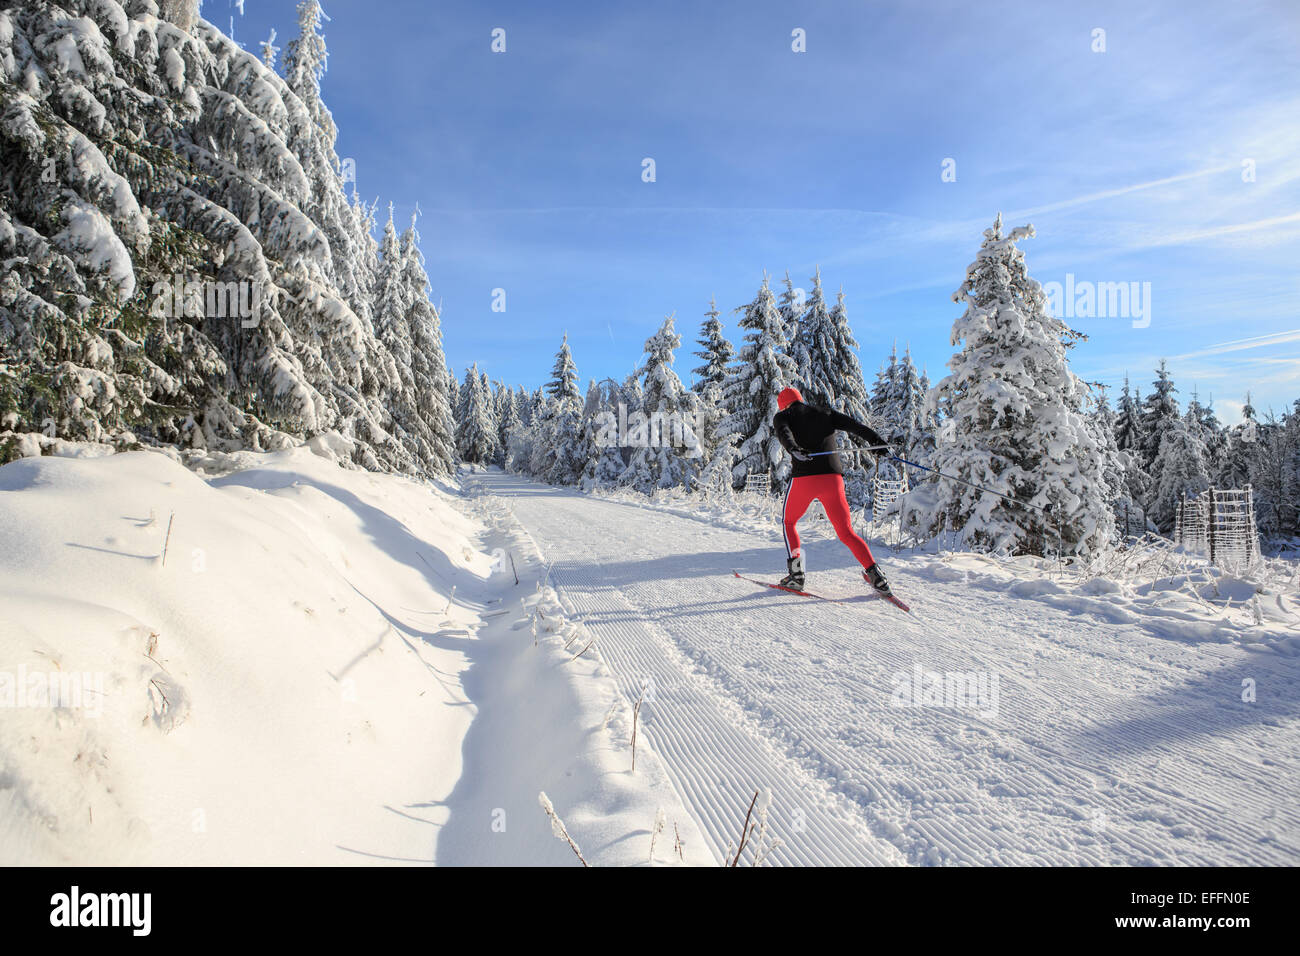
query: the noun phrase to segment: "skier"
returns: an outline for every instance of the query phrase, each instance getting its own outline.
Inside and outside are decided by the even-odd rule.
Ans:
[[[846,415],[806,404],[797,388],[786,387],[778,395],[778,411],[773,421],[778,440],[793,458],[792,476],[783,507],[783,522],[789,574],[779,583],[784,587],[803,591],[805,580],[803,555],[796,525],[814,499],[819,499],[841,542],[847,546],[862,565],[864,579],[882,596],[892,597],[892,593],[867,544],[853,529],[843,479],[843,469],[835,444],[835,432],[842,430],[862,438],[875,447],[874,454],[883,454],[885,442],[876,432]]]

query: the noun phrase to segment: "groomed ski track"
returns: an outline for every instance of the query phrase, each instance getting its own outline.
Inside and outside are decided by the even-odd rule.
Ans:
[[[833,538],[808,536],[810,586],[833,595],[865,594],[862,601],[827,603],[765,589],[734,577],[731,571],[778,577],[784,558],[778,529],[764,537],[644,507],[603,500],[494,471],[471,479],[483,491],[505,498],[552,568],[551,581],[584,619],[629,701],[649,686],[640,721],[720,862],[756,789],[772,788],[770,864],[875,865],[1118,865],[1295,864],[1300,857],[1296,730],[1300,686],[1295,659],[1227,644],[1155,637],[1096,600],[1072,609],[970,586],[930,558],[891,557],[877,548],[894,588],[913,608],[910,615],[866,595],[849,553]],[[912,675],[917,666],[932,673],[981,672],[998,678],[997,711],[892,705],[896,675]],[[1241,703],[1242,680],[1250,677],[1260,689],[1260,703]]]

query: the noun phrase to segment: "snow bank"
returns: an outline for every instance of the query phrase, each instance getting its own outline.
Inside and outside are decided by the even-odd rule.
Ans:
[[[543,571],[526,552],[487,553],[489,530],[450,492],[405,479],[340,468],[333,459],[346,449],[325,436],[311,446],[271,454],[210,455],[192,472],[164,453],[22,458],[0,468],[0,834],[0,864],[330,864],[412,862],[577,863],[569,849],[552,838],[536,794],[545,788],[593,865],[644,862],[658,807],[695,833],[671,790],[651,772],[631,774],[609,710],[609,691],[595,655],[572,662],[556,640],[534,642],[529,629]],[[513,556],[522,581],[518,586],[500,555]]]

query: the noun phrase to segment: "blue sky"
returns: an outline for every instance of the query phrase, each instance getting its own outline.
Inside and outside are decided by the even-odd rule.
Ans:
[[[1034,224],[1038,236],[1022,243],[1031,274],[1041,282],[1150,282],[1149,326],[1111,315],[1069,319],[1091,338],[1073,351],[1073,367],[1084,379],[1118,385],[1126,371],[1145,393],[1158,359],[1167,357],[1184,403],[1195,386],[1226,421],[1235,421],[1248,387],[1258,407],[1281,409],[1300,396],[1300,5],[1293,2],[798,2],[513,3],[323,0],[330,60],[323,91],[340,129],[338,152],[356,161],[359,192],[393,204],[400,222],[421,208],[420,229],[450,362],[458,372],[475,360],[495,378],[536,387],[546,378],[562,333],[567,331],[582,378],[627,375],[665,315],[674,314],[685,343],[676,367],[689,382],[695,336],[711,296],[716,298],[730,339],[739,340],[731,310],[753,298],[765,272],[805,288],[818,265],[829,293],[843,287],[869,382],[895,340],[938,380],[953,350],[948,336],[959,309],[950,299],[998,210],[1009,225]],[[243,17],[232,0],[204,0],[203,13],[251,49],[275,26],[281,48],[296,33],[295,0],[247,0]],[[491,30],[506,30],[506,53],[491,52]],[[491,311],[494,288],[506,291],[506,313]],[[641,181],[646,156],[656,161],[656,182]],[[790,49],[795,28],[806,32],[806,53]],[[942,163],[955,160],[956,181],[942,182]],[[1093,52],[1096,28],[1105,30],[1105,52]],[[1244,161],[1254,160],[1254,182],[1243,181]]]

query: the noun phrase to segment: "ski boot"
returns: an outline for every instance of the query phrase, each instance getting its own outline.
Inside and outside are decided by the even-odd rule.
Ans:
[[[788,573],[779,583],[781,587],[802,591],[805,583],[804,562],[802,554],[801,554],[787,560]]]
[[[876,592],[878,594],[885,597],[892,597],[892,592],[888,583],[880,569],[878,563],[873,563],[870,567],[864,570],[863,574],[864,580],[868,582]]]

